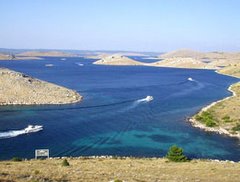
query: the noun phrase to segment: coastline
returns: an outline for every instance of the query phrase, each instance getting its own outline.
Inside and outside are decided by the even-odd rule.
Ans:
[[[233,95],[229,96],[217,101],[215,101],[204,107],[198,112],[189,118],[188,120],[192,126],[203,130],[207,132],[212,132],[217,133],[222,135],[226,135],[230,137],[238,138],[240,141],[240,134],[233,134],[228,131],[225,129],[221,127],[209,127],[205,125],[199,121],[194,118],[196,115],[205,111],[206,111],[217,104],[221,102],[237,96],[234,90],[232,90],[232,88],[235,84],[240,83],[240,82],[238,82],[231,84],[228,88],[228,92],[229,90],[232,94]],[[222,73],[220,73],[216,71],[216,73],[220,74]],[[230,76],[229,74],[228,76]]]

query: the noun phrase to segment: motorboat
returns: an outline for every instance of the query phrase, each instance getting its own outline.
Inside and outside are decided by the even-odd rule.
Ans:
[[[84,66],[84,64],[80,63],[75,63],[79,66]]]
[[[28,127],[24,129],[24,132],[27,133],[37,132],[43,130],[43,126],[39,125],[28,125]]]
[[[153,96],[147,96],[144,100],[148,102],[152,101],[153,100]]]
[[[189,76],[188,81],[195,81],[190,77]]]
[[[51,67],[55,65],[52,64],[45,64],[46,67]]]

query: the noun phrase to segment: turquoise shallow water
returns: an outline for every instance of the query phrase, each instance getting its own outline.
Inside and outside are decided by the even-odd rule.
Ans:
[[[118,66],[120,67],[92,65],[93,60],[80,58],[67,58],[63,61],[59,58],[49,58],[45,60],[23,61],[1,61],[0,66],[6,67],[23,72],[32,76],[68,87],[77,90],[85,98],[81,103],[61,106],[16,106],[0,107],[0,134],[15,130],[20,131],[29,124],[36,124],[43,125],[44,129],[40,132],[8,138],[0,139],[0,159],[8,159],[14,156],[29,158],[34,157],[34,150],[38,148],[50,148],[50,156],[108,155],[135,156],[164,156],[171,145],[176,144],[184,148],[187,155],[196,158],[211,158],[235,160],[240,160],[240,147],[239,140],[212,133],[207,133],[193,127],[185,120],[204,106],[230,95],[227,89],[229,85],[237,81],[237,79],[217,74],[213,71],[205,70],[194,70],[132,66]],[[154,100],[150,102],[138,101],[148,95],[154,96]],[[53,64],[53,67],[46,67],[45,64]],[[187,81],[190,76],[195,81]]]

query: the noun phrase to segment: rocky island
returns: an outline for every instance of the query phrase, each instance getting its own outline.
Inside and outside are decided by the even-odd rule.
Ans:
[[[113,54],[115,55],[106,56],[99,60],[95,62],[94,63],[94,64],[109,65],[144,65],[144,63],[136,61],[132,59],[125,56],[123,56],[119,54]]]
[[[0,68],[0,105],[25,105],[48,104],[65,104],[79,102],[83,98],[77,92],[58,85],[36,79],[22,73],[17,72],[4,68]]]

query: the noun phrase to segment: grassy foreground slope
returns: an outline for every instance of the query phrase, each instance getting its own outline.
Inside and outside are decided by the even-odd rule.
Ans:
[[[19,162],[11,162],[7,161],[0,162],[0,181],[17,181],[21,182],[34,181],[89,181],[87,182],[96,181],[109,181],[118,179],[130,182],[135,181],[141,182],[148,181],[227,181],[239,181],[240,177],[240,163],[209,161],[192,160],[191,162],[179,163],[166,162],[166,159],[132,159],[128,158],[120,159],[85,159],[71,158],[73,159],[68,159],[70,166],[65,167],[61,165],[62,160],[57,159],[39,160],[35,160]]]

